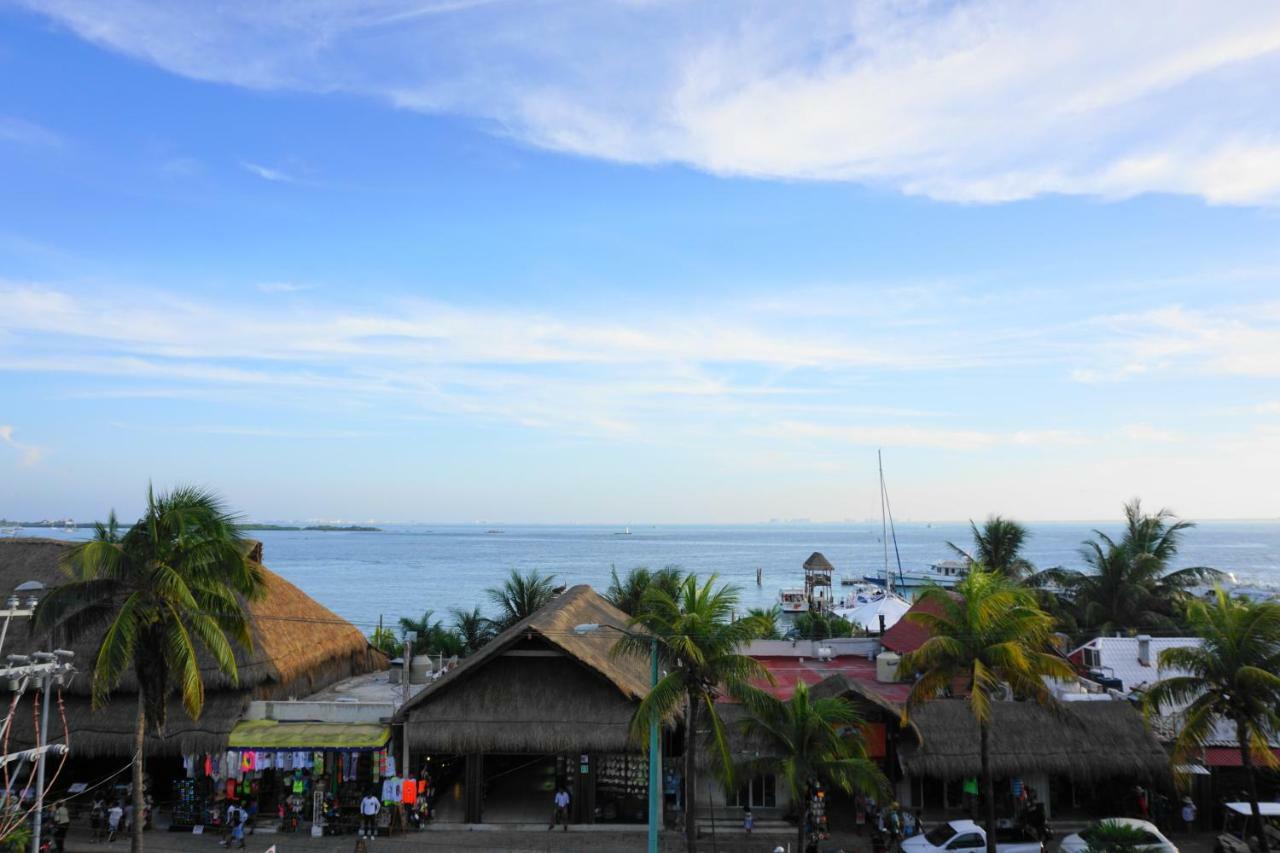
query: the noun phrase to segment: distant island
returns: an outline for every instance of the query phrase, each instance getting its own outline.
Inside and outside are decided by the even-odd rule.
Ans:
[[[335,532],[381,532],[380,528],[371,526],[322,524],[305,526],[249,523],[239,526],[242,531],[312,531]],[[12,527],[46,529],[93,529],[96,523],[76,523],[64,520],[19,521],[0,519],[0,527]]]

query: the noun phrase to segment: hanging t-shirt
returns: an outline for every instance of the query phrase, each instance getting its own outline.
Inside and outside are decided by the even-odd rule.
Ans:
[[[396,777],[397,775],[395,756],[388,753],[383,753],[387,755],[385,775],[392,777]]]
[[[312,772],[314,776],[322,776],[324,773],[324,765],[325,753],[318,751],[313,754],[312,767]]]
[[[402,786],[402,797],[401,801],[405,804],[412,804],[416,802],[418,785],[416,780],[411,777],[404,780]]]
[[[382,798],[384,802],[391,803],[397,803],[401,802],[402,794],[402,781],[398,778],[393,777],[387,779],[383,785]]]

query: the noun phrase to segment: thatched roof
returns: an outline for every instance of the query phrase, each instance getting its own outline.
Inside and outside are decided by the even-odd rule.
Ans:
[[[263,567],[267,590],[266,598],[249,604],[254,648],[236,651],[239,682],[236,687],[206,658],[201,665],[207,692],[206,707],[200,721],[193,725],[179,705],[170,712],[164,751],[178,752],[180,743],[193,743],[204,738],[211,749],[220,748],[250,698],[275,699],[307,695],[350,676],[385,668],[385,656],[371,648],[361,632],[278,575]],[[87,636],[68,644],[58,637],[57,645],[71,647],[80,673],[66,693],[76,751],[86,748],[105,754],[130,754],[136,699],[136,679],[127,674],[109,706],[91,713],[88,702],[90,672],[100,636]],[[0,592],[28,580],[37,580],[52,588],[68,579],[59,565],[74,543],[56,540],[26,537],[0,540]],[[23,627],[12,627],[6,644],[8,652],[49,644],[49,638],[32,638]],[[253,550],[253,556],[261,559],[260,545]]]
[[[807,571],[822,571],[830,573],[834,571],[834,567],[821,552],[813,552],[809,558],[804,562],[803,567]]]
[[[630,719],[638,702],[649,690],[649,662],[633,656],[612,657],[610,653],[620,634],[614,629],[625,629],[628,618],[585,584],[571,588],[537,612],[507,630],[403,706],[396,719],[406,722],[410,743],[413,748],[453,752],[486,751],[491,752],[556,751],[568,749],[619,750],[627,748]],[[575,634],[574,627],[586,623],[600,624],[600,630],[584,635]]]
[[[1000,701],[991,703],[993,719],[990,729],[990,763],[995,776],[1023,775],[1033,772],[1064,775],[1080,781],[1129,776],[1165,783],[1169,774],[1169,758],[1133,706],[1119,701],[1065,702],[1052,712],[1030,702]],[[899,751],[901,763],[908,774],[946,778],[974,777],[980,773],[979,730],[966,702],[960,699],[938,699],[913,710],[909,717],[920,737],[919,745],[903,744]]]

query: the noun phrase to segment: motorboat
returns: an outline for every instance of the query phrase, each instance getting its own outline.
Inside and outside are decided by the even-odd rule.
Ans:
[[[783,613],[796,614],[808,612],[810,608],[808,595],[804,588],[784,588],[779,591],[779,606]]]
[[[890,578],[894,587],[902,589],[916,589],[927,586],[953,587],[968,575],[970,565],[968,561],[947,559],[934,562],[924,571],[899,571],[896,576]],[[862,578],[864,582],[882,586],[886,585],[886,578],[882,576],[867,575]]]

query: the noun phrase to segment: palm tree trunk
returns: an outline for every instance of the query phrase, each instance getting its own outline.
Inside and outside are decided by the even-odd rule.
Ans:
[[[143,830],[145,801],[143,788],[144,768],[143,752],[146,728],[146,710],[144,694],[140,688],[138,699],[138,707],[135,731],[135,751],[132,772],[133,822],[131,838],[131,853],[143,853]]]
[[[696,753],[698,704],[692,691],[688,693],[688,707],[685,743],[684,768],[684,804],[686,824],[685,828],[687,853],[696,853],[697,847],[696,787]]]
[[[985,825],[987,853],[996,853],[996,823],[994,787],[989,765],[989,723],[980,721],[981,787],[985,801]]]
[[[1238,722],[1236,727],[1238,743],[1241,753],[1242,766],[1245,771],[1249,785],[1249,796],[1252,818],[1251,824],[1259,840],[1261,853],[1269,853],[1269,846],[1264,825],[1260,813],[1256,773],[1246,735],[1244,726]],[[1246,832],[1246,844],[1248,841],[1248,832]]]

